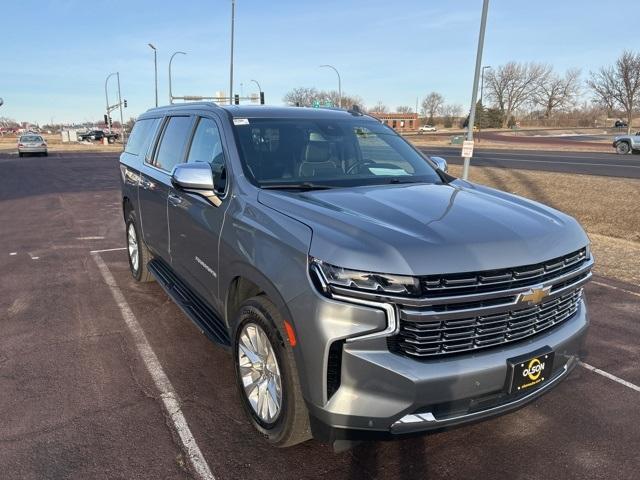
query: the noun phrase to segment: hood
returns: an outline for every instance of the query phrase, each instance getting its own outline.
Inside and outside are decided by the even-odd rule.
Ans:
[[[457,180],[449,184],[439,185],[422,184],[373,186],[304,192],[260,191],[259,202],[308,225],[313,232],[309,255],[338,266],[358,270],[409,275],[425,275],[496,269],[537,263],[572,252],[588,244],[588,238],[578,223],[571,217],[538,203],[492,189]]]

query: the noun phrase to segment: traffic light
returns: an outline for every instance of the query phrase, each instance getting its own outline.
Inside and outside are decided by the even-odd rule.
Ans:
[[[124,104],[124,108],[127,108],[127,101],[125,98],[123,102]]]
[[[112,119],[109,115],[108,120],[108,127],[111,128],[112,126]]]
[[[265,100],[264,93],[263,91],[260,91],[260,104],[263,105],[265,104]]]
[[[104,122],[107,127],[109,123],[108,122],[108,117],[106,113],[104,116]]]
[[[234,94],[234,103],[235,105],[239,105],[240,98],[238,94]]]

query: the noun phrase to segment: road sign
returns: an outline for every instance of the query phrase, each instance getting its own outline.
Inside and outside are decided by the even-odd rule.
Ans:
[[[318,100],[314,100],[312,105],[314,109],[315,108],[319,108],[320,106],[320,102]]]
[[[465,158],[471,158],[473,155],[474,144],[473,140],[465,140],[463,143],[462,149],[461,156]]]

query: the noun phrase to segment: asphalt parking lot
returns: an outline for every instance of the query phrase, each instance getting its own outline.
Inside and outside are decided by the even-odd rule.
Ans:
[[[510,415],[455,430],[390,442],[364,443],[347,452],[336,454],[327,446],[311,441],[287,450],[271,449],[255,433],[243,414],[235,388],[231,358],[198,331],[156,284],[135,284],[128,272],[120,203],[117,158],[111,155],[65,154],[48,157],[0,157],[0,407],[0,477],[13,479],[198,478],[192,459],[204,458],[206,470],[218,479],[370,479],[439,479],[468,478],[517,479],[638,479],[640,435],[640,287],[600,277],[586,287],[592,324],[583,361],[601,371],[597,373],[581,364],[561,385],[534,403]],[[171,388],[162,395],[147,359],[152,354]],[[166,403],[176,401],[185,424],[176,426],[176,411],[167,412]],[[195,441],[187,451],[184,446],[185,427]]]

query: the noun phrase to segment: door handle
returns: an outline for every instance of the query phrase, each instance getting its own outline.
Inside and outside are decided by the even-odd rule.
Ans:
[[[179,196],[175,194],[171,193],[169,193],[168,196],[168,200],[170,204],[174,206],[178,206],[182,203],[183,199]]]

